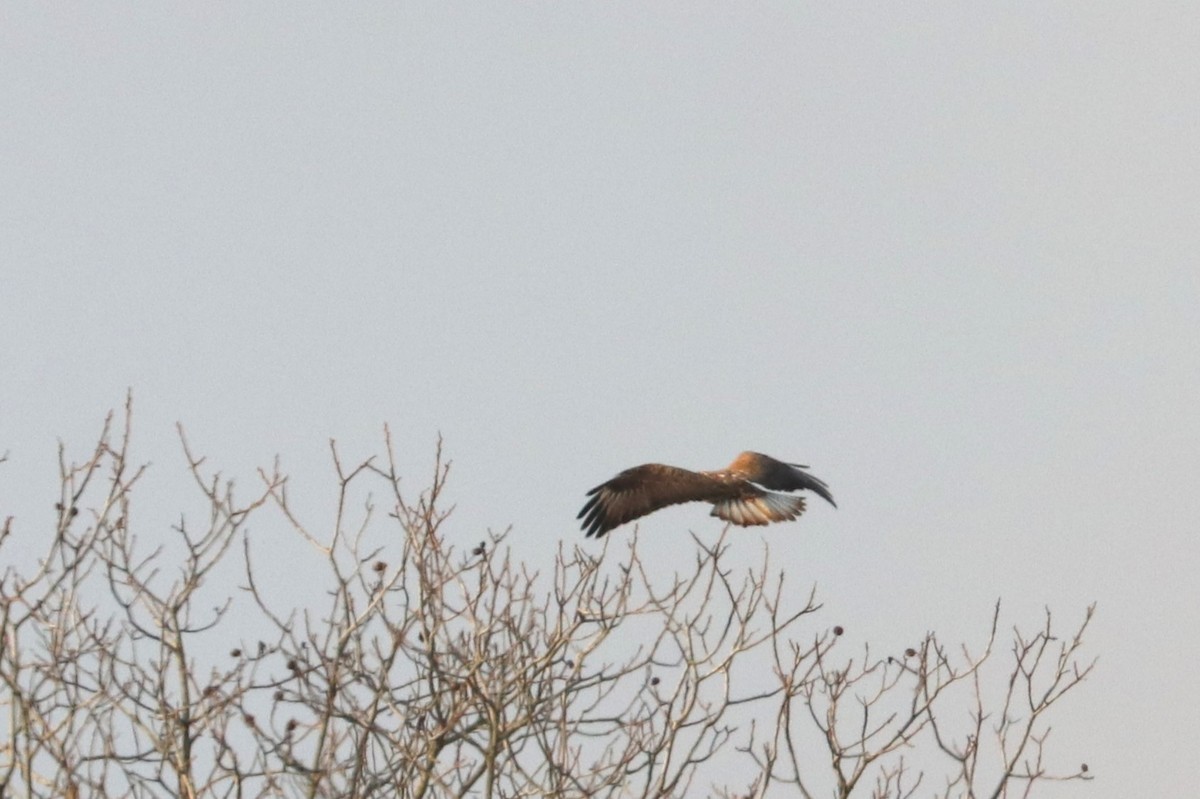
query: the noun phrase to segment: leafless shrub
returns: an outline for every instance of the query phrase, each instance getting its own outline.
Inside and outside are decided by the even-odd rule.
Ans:
[[[562,543],[544,575],[513,559],[502,532],[462,550],[447,543],[446,473],[439,446],[429,487],[415,496],[403,494],[389,435],[384,456],[347,467],[333,445],[337,509],[329,526],[316,527],[294,510],[279,466],[262,473],[258,494],[241,501],[182,440],[206,512],[199,528],[181,519],[172,539],[148,549],[133,531],[134,494],[145,471],[129,460],[129,406],[119,430],[111,414],[90,457],[71,464],[60,447],[61,495],[45,555],[32,570],[9,566],[0,580],[0,720],[8,727],[0,751],[0,796],[580,797],[787,796],[958,797],[1028,795],[1046,780],[1090,780],[1087,768],[1055,773],[1047,765],[1048,713],[1093,667],[1079,658],[1092,607],[1076,630],[1060,640],[1048,614],[1036,633],[1013,632],[1010,666],[993,703],[983,671],[998,650],[999,605],[981,652],[949,648],[932,633],[904,653],[845,655],[841,627],[822,628],[812,593],[799,600],[768,562],[742,574],[727,567],[729,540],[694,541],[695,558],[671,576],[641,561],[635,536],[597,552]],[[305,554],[323,564],[321,585],[304,583],[305,607],[292,607],[278,600],[281,566]],[[262,517],[285,520],[292,544],[256,545],[245,526]],[[0,547],[11,544],[12,517],[0,528]]]

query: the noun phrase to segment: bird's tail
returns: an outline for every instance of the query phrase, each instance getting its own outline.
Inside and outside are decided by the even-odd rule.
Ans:
[[[765,491],[762,495],[733,498],[715,503],[711,515],[741,526],[756,526],[776,522],[793,520],[803,513],[806,506],[804,497],[796,495],[770,491]]]

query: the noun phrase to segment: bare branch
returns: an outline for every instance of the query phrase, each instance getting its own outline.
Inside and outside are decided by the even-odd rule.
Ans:
[[[821,623],[815,588],[792,585],[764,547],[751,568],[732,566],[746,539],[690,537],[691,556],[669,573],[642,559],[637,535],[604,538],[599,552],[563,543],[538,566],[518,561],[507,544],[508,531],[462,531],[444,497],[451,468],[439,440],[424,490],[403,490],[390,430],[384,429],[384,452],[355,462],[329,441],[335,483],[324,517],[310,518],[293,504],[279,461],[258,472],[258,491],[243,499],[177,429],[200,512],[180,515],[168,535],[148,533],[136,514],[145,467],[130,459],[132,400],[105,420],[96,445],[76,463],[61,444],[58,514],[43,557],[29,570],[8,566],[0,577],[0,698],[6,732],[0,751],[0,793],[31,796],[644,797],[799,795],[803,797],[1030,796],[1045,782],[1092,779],[1089,769],[1052,767],[1050,716],[1095,667],[1082,651],[1094,605],[1068,636],[1056,631],[1049,609],[1032,635],[1014,628],[1007,669],[1002,671],[998,603],[976,652],[918,632],[905,652],[877,654],[868,642],[851,644],[844,628]],[[0,549],[21,531],[13,516],[1,516]],[[248,534],[250,520],[276,533],[269,539]]]

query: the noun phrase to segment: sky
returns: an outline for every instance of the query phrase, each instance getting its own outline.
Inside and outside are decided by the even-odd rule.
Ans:
[[[1000,597],[1004,624],[1036,627],[1046,606],[1066,629],[1099,604],[1087,651],[1101,658],[1094,676],[1058,710],[1052,750],[1063,765],[1087,761],[1096,781],[1052,788],[1044,796],[1182,796],[1193,784],[1190,738],[1200,724],[1200,586],[1193,575],[1200,562],[1200,233],[1200,11],[1188,4],[1103,2],[976,4],[669,3],[80,5],[15,3],[0,8],[0,450],[0,515],[14,515],[22,547],[52,524],[58,440],[82,457],[107,411],[134,394],[135,452],[166,485],[184,473],[175,422],[214,464],[249,487],[276,455],[319,509],[332,499],[331,437],[349,460],[378,453],[385,421],[415,486],[426,480],[439,433],[452,460],[453,535],[468,543],[509,526],[515,553],[532,559],[580,536],[575,516],[587,489],[638,462],[718,469],[745,448],[808,464],[835,492],[837,511],[816,502],[799,522],[743,532],[747,547],[767,546],[798,592],[817,585],[828,615],[860,640],[895,646],[935,630],[947,639],[978,642]],[[642,544],[669,566],[689,536],[717,537],[721,526],[694,505],[662,512],[640,524]],[[185,502],[166,499],[148,515],[166,527]]]

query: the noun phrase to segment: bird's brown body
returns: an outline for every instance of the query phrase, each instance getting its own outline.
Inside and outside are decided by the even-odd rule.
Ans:
[[[579,513],[587,537],[600,537],[616,527],[670,505],[693,501],[705,501],[713,504],[712,515],[742,526],[760,525],[797,518],[805,509],[805,497],[790,492],[809,489],[836,506],[826,484],[803,470],[803,466],[783,462],[760,453],[743,452],[724,470],[698,472],[661,464],[646,464],[628,469],[588,492],[590,498]]]

